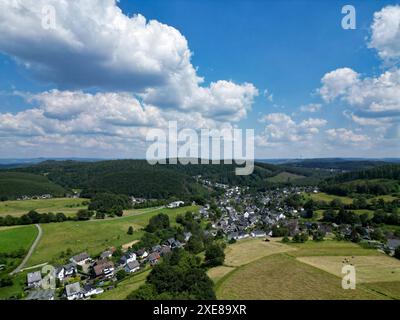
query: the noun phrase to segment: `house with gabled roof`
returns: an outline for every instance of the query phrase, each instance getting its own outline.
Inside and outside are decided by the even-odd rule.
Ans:
[[[81,299],[84,297],[84,293],[81,287],[79,282],[74,282],[76,283],[69,284],[65,286],[65,290],[66,296],[68,300],[74,300]]]
[[[82,252],[82,253],[76,255],[71,258],[70,261],[78,265],[82,266],[89,262],[90,261],[90,257],[86,252]]]
[[[36,271],[27,274],[27,284],[29,288],[37,288],[41,286],[42,280],[41,272],[40,271]]]

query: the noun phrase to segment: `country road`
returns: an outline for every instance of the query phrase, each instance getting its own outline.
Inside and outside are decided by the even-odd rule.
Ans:
[[[21,271],[31,256],[36,247],[42,236],[42,229],[39,224],[35,224],[38,230],[38,234],[32,245],[29,250],[27,254],[24,258],[20,265],[13,271],[9,274],[12,275],[13,275]]]

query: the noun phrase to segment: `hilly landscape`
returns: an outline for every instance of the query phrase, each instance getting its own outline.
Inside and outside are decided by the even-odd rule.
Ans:
[[[17,172],[0,172],[0,197],[8,199],[19,197],[24,195],[29,196],[48,194],[52,194],[54,196],[63,196],[66,191],[63,187],[56,183],[48,179],[45,175],[41,175],[29,173]]]
[[[247,186],[255,190],[264,190],[278,186],[287,185],[321,185],[326,188],[334,189],[337,183],[366,178],[371,179],[378,176],[382,179],[388,176],[398,180],[398,165],[385,166],[386,162],[380,161],[351,161],[330,159],[332,160],[307,160],[290,164],[281,164],[277,165],[260,162],[255,163],[254,172],[248,176],[235,176],[235,165],[229,164],[211,165],[213,164],[199,165],[192,164],[186,165],[150,165],[144,160],[115,160],[97,161],[49,160],[20,167],[0,170],[0,195],[12,199],[24,195],[32,196],[49,193],[55,196],[61,196],[66,193],[72,193],[73,189],[80,189],[83,196],[90,197],[97,193],[108,192],[150,199],[163,199],[173,197],[186,199],[196,196],[204,196],[209,191],[196,178],[224,184]],[[389,190],[397,191],[395,187],[388,181]],[[344,195],[345,191],[337,194]]]

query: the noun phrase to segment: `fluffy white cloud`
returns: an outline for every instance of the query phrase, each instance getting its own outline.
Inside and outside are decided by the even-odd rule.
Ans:
[[[319,90],[319,92],[323,99],[327,102],[329,102],[340,96],[348,95],[349,91],[354,85],[358,83],[358,78],[359,76],[356,72],[349,68],[341,68],[330,72],[324,75],[321,81],[323,85]]]
[[[322,79],[322,86],[319,91],[323,99],[328,102],[338,99],[342,101],[352,108],[353,112],[346,111],[345,115],[359,125],[380,126],[389,129],[399,121],[400,113],[400,69],[395,69],[389,70],[377,77],[362,77],[351,69],[345,68],[343,69],[338,69],[327,74]]]
[[[319,111],[321,108],[321,104],[312,103],[310,104],[300,106],[300,111],[303,112],[308,112],[313,113]]]
[[[370,140],[368,136],[361,134],[356,133],[351,130],[344,128],[336,128],[334,129],[330,129],[326,130],[329,140],[336,142],[334,143],[345,144],[355,144],[367,142]]]
[[[177,121],[178,129],[186,128],[197,129],[205,128],[212,129],[230,126],[230,124],[218,121],[203,116],[201,112],[184,112],[177,110],[169,111],[152,106],[143,104],[133,95],[129,93],[105,93],[101,92],[93,94],[76,91],[66,91],[53,90],[37,94],[25,94],[25,99],[35,106],[31,108],[14,114],[10,113],[0,113],[0,141],[3,149],[12,144],[14,150],[30,150],[35,153],[35,148],[46,153],[65,151],[65,155],[70,155],[74,153],[87,155],[98,154],[113,156],[124,154],[144,156],[139,150],[145,150],[145,141],[148,130],[155,127],[167,129],[169,121]]]
[[[397,123],[400,115],[400,69],[394,67],[375,77],[364,77],[355,71],[349,68],[339,68],[324,75],[321,81],[322,86],[318,91],[325,102],[331,102],[338,99],[347,104],[353,108],[353,112],[346,111],[346,116],[358,124],[363,125],[378,126],[389,125]],[[400,58],[400,6],[388,6],[379,11],[374,14],[374,20],[371,27],[371,37],[368,44],[370,48],[376,49],[379,55],[385,62]]]
[[[327,123],[326,119],[313,118],[309,118],[296,123],[289,115],[282,113],[272,113],[263,117],[261,121],[266,123],[266,125],[263,134],[256,136],[256,143],[260,146],[267,146],[271,144],[282,143],[300,142],[309,140],[315,135],[319,133],[320,128],[326,125]]]
[[[400,57],[400,5],[388,6],[377,12],[375,11],[373,23],[371,27],[371,38],[368,46],[377,50],[379,56],[386,61],[398,60]]]
[[[62,88],[84,89],[93,87],[111,91],[128,91],[138,95],[145,104],[165,108],[200,112],[209,117],[215,117],[220,120],[238,121],[246,116],[258,91],[252,84],[246,83],[240,85],[229,81],[220,80],[212,83],[208,86],[202,86],[203,78],[197,75],[195,67],[191,63],[191,53],[186,39],[177,29],[154,20],[148,21],[142,15],[126,16],[116,4],[115,0],[83,0],[67,1],[45,0],[5,0],[0,2],[0,50],[14,57],[41,79],[55,84]],[[42,11],[50,6],[55,9],[55,28],[43,28],[41,20],[47,21],[48,11]],[[55,108],[53,114],[57,113]]]
[[[14,56],[43,78],[59,84],[75,86],[91,86],[121,88],[143,88],[169,82],[172,75],[190,74],[195,77],[195,71],[190,62],[191,54],[185,38],[176,29],[153,20],[148,22],[142,15],[136,15],[130,18],[122,13],[113,0],[87,0],[67,1],[45,0],[5,0],[0,2],[0,50]],[[46,21],[47,11],[42,11],[49,6],[55,7],[55,28],[44,29],[41,21]]]

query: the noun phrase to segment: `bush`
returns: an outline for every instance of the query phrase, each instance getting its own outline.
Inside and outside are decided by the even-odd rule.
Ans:
[[[128,235],[132,235],[134,231],[132,226],[131,225],[128,229],[127,233]]]
[[[313,232],[313,241],[323,241],[325,236],[325,233],[323,231],[319,230]]]
[[[291,240],[287,237],[289,236],[284,236],[282,240],[283,243],[287,243]]]
[[[207,267],[212,267],[221,265],[224,263],[225,255],[223,248],[219,245],[215,243],[208,246],[205,252],[205,262],[204,262]]]
[[[308,239],[308,235],[305,233],[298,233],[296,234],[295,234],[293,238],[293,242],[298,243],[305,243]]]
[[[0,287],[8,287],[13,285],[13,282],[11,278],[12,277],[6,276],[0,279]]]

